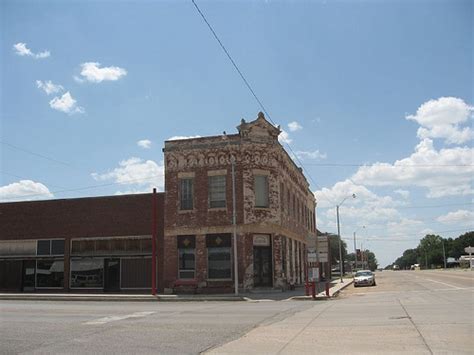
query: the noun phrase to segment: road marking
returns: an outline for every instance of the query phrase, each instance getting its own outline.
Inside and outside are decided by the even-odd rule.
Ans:
[[[83,323],[86,325],[100,325],[116,321],[132,318],[139,318],[147,316],[155,313],[157,312],[136,312],[131,314],[118,316],[113,316],[105,317],[90,321]]]
[[[451,287],[455,289],[461,289],[460,287],[456,286],[446,283],[439,281],[426,278],[420,277],[421,279],[437,283],[445,285]]]
[[[432,289],[428,290],[414,290],[398,291],[392,290],[394,291],[384,291],[362,292],[358,292],[347,294],[345,295],[362,295],[381,294],[393,294],[420,293],[427,293],[425,292],[432,293],[442,291],[448,291],[469,290],[474,290],[474,287],[460,287],[454,288],[449,288]]]

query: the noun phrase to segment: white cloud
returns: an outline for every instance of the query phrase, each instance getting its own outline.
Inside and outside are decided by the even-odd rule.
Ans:
[[[162,191],[164,187],[164,168],[163,164],[160,165],[150,159],[145,161],[139,158],[133,157],[120,162],[118,167],[111,171],[103,174],[95,173],[91,174],[94,179],[98,181],[106,181],[110,180],[122,185],[149,186],[150,191],[152,187],[156,187]]]
[[[297,157],[303,160],[306,159],[317,159],[315,160],[325,159],[327,158],[327,154],[325,153],[320,153],[320,151],[318,150],[316,150],[312,152],[308,151],[296,151],[295,154]]]
[[[81,64],[81,74],[87,81],[95,83],[99,83],[103,81],[115,81],[126,75],[127,75],[127,71],[123,68],[118,67],[114,66],[100,68],[100,63],[96,62],[87,62]],[[80,80],[84,80],[81,77]]]
[[[288,127],[291,132],[294,132],[302,129],[303,128],[297,121],[293,121],[288,124]]]
[[[474,107],[468,105],[461,99],[453,97],[442,97],[436,100],[430,100],[422,104],[417,110],[416,114],[406,116],[406,119],[415,121],[421,126],[418,130],[417,134],[420,139],[433,138],[445,139],[448,144],[461,144],[469,141],[474,138],[474,131],[469,127],[461,127],[461,124],[469,120]]]
[[[36,53],[36,54],[32,52],[28,47],[27,49],[26,43],[25,43],[20,42],[13,45],[13,49],[14,49],[16,54],[20,56],[28,56],[32,57],[36,59],[41,59],[46,58],[50,56],[50,52],[46,50],[42,52]]]
[[[47,187],[41,183],[30,180],[20,180],[19,182],[15,182],[8,185],[2,186],[0,188],[0,201],[8,202],[13,201],[26,200],[45,199],[54,197]]]
[[[60,97],[54,97],[49,103],[51,108],[68,114],[80,113],[84,113],[85,112],[83,108],[77,105],[77,102],[71,95],[68,91]]]
[[[137,143],[138,146],[144,149],[149,149],[151,148],[151,144],[152,142],[150,140],[146,139],[142,140],[139,140]]]
[[[197,135],[193,136],[173,136],[167,139],[167,141],[179,140],[183,140],[197,138],[201,138],[201,136]]]
[[[289,135],[285,130],[281,129],[281,132],[278,137],[279,142],[283,145],[284,143],[288,144],[288,145],[292,143],[292,140]]]
[[[52,94],[53,93],[57,93],[63,91],[64,89],[61,85],[57,84],[55,84],[51,81],[49,80],[45,82],[44,82],[40,80],[36,80],[36,84],[38,88],[42,90],[48,95]]]
[[[397,160],[394,164],[384,163],[377,163],[370,166],[364,166],[359,168],[352,178],[355,183],[362,183],[369,186],[414,186],[423,187],[428,189],[427,197],[436,198],[447,196],[462,195],[472,194],[474,192],[471,186],[474,173],[473,159],[474,153],[474,149],[466,147],[458,147],[447,149],[436,150],[433,146],[432,140],[425,138],[416,147],[414,153],[407,158]]]
[[[473,211],[463,210],[458,210],[454,212],[450,212],[445,215],[439,216],[436,221],[446,224],[464,224],[462,225],[468,224],[473,225],[474,223],[474,213]]]
[[[403,198],[408,199],[410,195],[410,192],[408,190],[398,189],[393,191],[395,192],[393,193],[396,193],[402,196]]]

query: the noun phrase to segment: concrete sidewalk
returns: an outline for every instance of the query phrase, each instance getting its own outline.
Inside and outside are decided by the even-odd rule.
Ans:
[[[0,293],[0,300],[51,301],[105,301],[118,302],[122,301],[133,302],[170,302],[217,301],[246,301],[250,302],[271,301],[308,300],[313,300],[311,296],[306,296],[304,287],[299,286],[294,290],[283,291],[270,289],[266,290],[254,290],[250,292],[242,292],[237,296],[233,294],[218,294],[214,295],[204,294],[191,294],[169,295],[159,294],[155,296],[147,294],[88,294],[66,293]],[[338,280],[331,280],[329,291],[329,298],[337,296],[340,290],[352,283],[352,279],[344,279],[343,284]],[[316,299],[319,300],[327,299],[324,289],[326,285],[320,284]]]

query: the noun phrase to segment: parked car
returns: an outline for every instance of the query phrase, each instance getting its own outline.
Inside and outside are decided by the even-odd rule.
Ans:
[[[354,287],[363,286],[376,286],[375,275],[369,270],[360,270],[362,271],[357,271],[354,277]]]

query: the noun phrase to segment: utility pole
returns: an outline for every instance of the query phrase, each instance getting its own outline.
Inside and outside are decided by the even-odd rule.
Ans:
[[[445,250],[444,241],[442,241],[443,255],[444,269],[446,269],[446,257]]]
[[[156,188],[153,188],[152,201],[152,214],[153,212],[152,221],[152,295],[156,295],[157,290],[156,283],[156,271],[157,251],[156,247],[157,231],[157,199]]]
[[[339,212],[339,208],[344,202],[348,197],[356,198],[355,194],[350,195],[352,196],[348,196],[344,198],[340,204],[336,205],[337,225],[338,234],[339,240],[339,259],[340,257],[339,263],[340,281],[342,284],[343,280],[343,275],[342,271],[343,269],[342,250],[342,245],[340,231]]]
[[[355,264],[354,262],[355,268],[356,270],[357,268],[357,256],[356,239],[356,232],[354,231],[353,235],[354,251],[354,256]]]
[[[337,222],[337,226],[339,241],[339,265],[340,281],[342,284],[343,280],[342,270],[343,266],[342,253],[341,239],[340,232],[339,213],[339,205],[336,206]]]
[[[236,221],[236,202],[235,179],[235,158],[232,154],[231,158],[232,178],[232,197],[233,211],[232,215],[233,235],[233,240],[234,248],[233,252],[234,258],[234,287],[235,295],[238,295],[238,265],[237,244]]]

